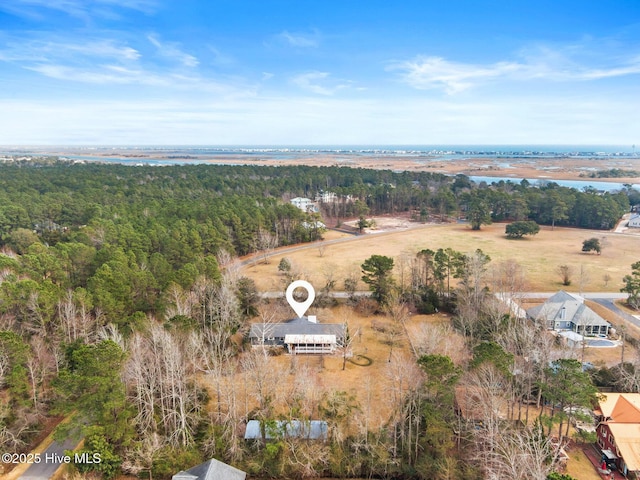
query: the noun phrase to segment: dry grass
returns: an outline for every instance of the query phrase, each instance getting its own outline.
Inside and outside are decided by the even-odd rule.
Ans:
[[[567,452],[569,456],[565,472],[577,480],[601,480],[600,475],[595,470],[593,466],[582,450],[577,446],[576,446]]]
[[[319,289],[330,278],[337,281],[337,289],[342,289],[344,279],[350,274],[360,277],[360,266],[364,260],[374,254],[390,256],[396,259],[397,266],[402,255],[414,256],[418,251],[428,248],[433,250],[449,247],[465,253],[480,248],[495,261],[513,259],[521,264],[526,274],[528,284],[526,288],[531,291],[554,291],[562,288],[575,292],[579,291],[581,265],[584,272],[582,283],[582,291],[599,291],[620,292],[623,276],[630,273],[630,264],[639,260],[640,236],[615,234],[607,231],[595,231],[576,229],[542,227],[540,233],[534,237],[511,241],[504,236],[505,224],[484,225],[480,231],[472,231],[467,225],[459,224],[423,225],[410,229],[367,234],[342,243],[328,244],[322,257],[315,245],[296,252],[275,255],[267,265],[250,265],[244,272],[255,280],[260,291],[283,290],[282,278],[278,273],[277,266],[283,256],[289,258],[302,277],[307,278]],[[605,246],[601,255],[581,253],[582,241],[592,237],[599,238]],[[569,265],[573,271],[571,287],[562,287],[557,268],[562,264]],[[365,290],[367,286],[361,283],[359,288]],[[326,238],[336,238],[334,232]],[[605,283],[605,275],[611,278]]]
[[[367,422],[370,429],[378,428],[388,421],[395,406],[391,401],[389,392],[391,379],[396,369],[415,366],[415,360],[406,336],[399,327],[400,335],[395,338],[390,362],[391,349],[388,336],[373,329],[372,322],[392,326],[392,320],[384,316],[365,316],[357,313],[350,307],[341,305],[330,309],[314,309],[309,313],[318,315],[318,320],[323,323],[342,323],[347,320],[350,334],[353,338],[352,349],[355,361],[347,360],[345,370],[342,369],[343,359],[341,354],[327,355],[304,355],[292,356],[286,354],[268,357],[269,369],[278,373],[277,392],[275,396],[275,413],[280,414],[286,412],[286,404],[296,384],[301,381],[301,376],[306,377],[315,386],[317,398],[321,396],[322,392],[344,391],[354,396],[360,407],[359,415],[363,422]],[[233,386],[226,384],[225,389],[233,388],[241,402],[245,404],[246,414],[258,406],[252,394],[251,380],[247,381],[245,375],[239,373],[226,378],[226,382],[233,382]],[[209,391],[212,396],[211,406],[216,406],[216,392],[211,378]]]

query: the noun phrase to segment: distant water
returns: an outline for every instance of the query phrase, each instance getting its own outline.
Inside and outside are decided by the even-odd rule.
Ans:
[[[579,190],[586,188],[593,188],[599,191],[612,192],[619,191],[623,188],[625,184],[613,182],[606,182],[594,180],[569,180],[553,179],[531,178],[525,179],[533,186],[539,185],[546,183],[552,182],[564,187],[573,188]],[[519,183],[524,179],[521,177],[501,177],[479,176],[468,176],[471,180],[477,183],[484,182],[488,184],[495,183],[502,181],[515,183]],[[640,184],[636,183],[630,185],[635,189],[640,189]]]
[[[637,153],[634,145],[623,146],[601,145],[374,145],[302,145],[280,146],[261,145],[245,146],[185,146],[144,146],[72,147],[68,149],[78,153],[96,151],[103,152],[111,148],[115,151],[125,151],[134,153],[147,153],[165,157],[178,163],[190,162],[189,159],[170,157],[195,156],[210,156],[241,155],[275,159],[297,158],[301,156],[324,155],[341,155],[393,157],[423,157],[433,159],[461,159],[473,157],[500,158],[576,158],[585,157],[589,158],[636,157]]]
[[[187,145],[165,146],[144,145],[138,146],[120,146],[79,146],[25,147],[6,148],[0,154],[11,155],[50,155],[54,152],[68,152],[68,157],[80,159],[128,162],[137,160],[144,163],[149,160],[144,155],[152,155],[174,163],[190,163],[203,156],[210,157],[236,155],[275,159],[297,158],[302,156],[327,155],[398,157],[423,157],[433,159],[460,159],[477,157],[496,158],[585,158],[640,157],[634,145],[623,146],[619,145],[265,145],[201,146]],[[114,152],[114,156],[108,155],[109,150]],[[122,153],[124,157],[118,158],[117,153]],[[139,158],[128,158],[138,154]]]
[[[133,165],[166,165],[199,164],[218,157],[240,157],[270,160],[290,160],[327,155],[342,157],[346,160],[350,157],[378,157],[382,159],[414,157],[419,163],[421,158],[440,161],[474,158],[497,159],[542,159],[549,158],[640,159],[635,145],[424,145],[260,145],[208,146],[181,145],[171,146],[116,146],[92,146],[20,147],[3,151],[0,155],[51,155],[55,152],[64,158],[89,162],[103,162]],[[590,186],[599,190],[619,190],[623,184],[590,180],[579,181],[557,180],[560,185],[581,188]],[[472,177],[474,181],[496,182],[501,180],[519,182],[522,178]],[[534,184],[541,179],[526,179]],[[505,168],[510,165],[505,161]],[[640,185],[634,184],[637,189]]]

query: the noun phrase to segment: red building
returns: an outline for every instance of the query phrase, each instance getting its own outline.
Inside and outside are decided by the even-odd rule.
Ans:
[[[605,393],[599,403],[599,407],[596,411],[600,421],[597,428],[597,444],[603,456],[603,460],[610,466],[615,466],[615,468],[626,476],[640,479],[640,394],[616,393]]]

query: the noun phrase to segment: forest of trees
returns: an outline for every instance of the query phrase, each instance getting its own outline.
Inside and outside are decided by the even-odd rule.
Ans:
[[[289,408],[302,416],[320,412],[331,425],[331,440],[323,446],[285,441],[248,446],[240,442],[241,409],[236,392],[223,387],[225,377],[242,371],[252,385],[257,406],[252,417],[268,420],[273,415],[272,379],[264,354],[244,351],[241,337],[251,316],[264,315],[252,281],[240,275],[234,258],[284,245],[317,240],[322,232],[308,226],[320,217],[294,208],[287,199],[327,191],[337,193],[337,201],[322,206],[322,218],[330,226],[346,218],[409,211],[420,221],[467,217],[474,228],[492,221],[533,221],[545,225],[608,229],[637,201],[638,192],[628,189],[616,194],[574,190],[551,183],[540,186],[500,182],[494,185],[475,185],[465,176],[328,167],[189,166],[145,167],[92,164],[81,165],[55,162],[0,165],[0,434],[0,446],[9,451],[24,451],[49,416],[71,416],[58,435],[82,431],[87,451],[100,451],[103,461],[95,467],[106,479],[122,472],[165,478],[212,455],[241,466],[254,475],[297,478],[304,475],[377,476],[388,478],[434,478],[425,472],[444,472],[437,478],[476,478],[478,463],[457,461],[452,453],[463,442],[474,442],[484,454],[529,444],[554,425],[563,432],[562,412],[520,438],[495,420],[495,436],[473,439],[451,431],[453,390],[461,379],[482,386],[497,381],[512,400],[536,393],[539,403],[543,394],[557,403],[567,402],[563,382],[582,387],[580,401],[589,402],[592,392],[570,362],[549,370],[544,363],[518,365],[528,376],[515,378],[512,373],[523,352],[535,348],[546,355],[537,335],[520,337],[517,322],[489,301],[487,275],[490,259],[480,251],[470,254],[442,248],[417,252],[412,264],[411,282],[377,281],[381,311],[393,317],[393,306],[403,302],[429,314],[437,309],[454,312],[456,329],[466,337],[473,356],[469,371],[462,372],[450,360],[425,349],[417,362],[396,375],[419,380],[398,402],[399,408],[381,431],[357,430],[352,423],[360,406],[344,392],[329,392],[313,401],[308,385],[300,384]],[[536,461],[549,468],[538,476],[505,478],[544,478],[550,470],[551,447],[543,442]],[[217,388],[215,407],[197,377],[208,374]],[[394,264],[381,257],[370,263],[372,276]],[[503,264],[505,285],[512,276],[517,267]],[[490,465],[506,469],[503,459],[495,458]]]

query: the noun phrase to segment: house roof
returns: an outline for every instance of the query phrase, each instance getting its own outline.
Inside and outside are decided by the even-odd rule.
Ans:
[[[640,393],[602,393],[599,403],[599,409],[604,418],[611,418],[613,422],[620,423],[640,423]]]
[[[302,317],[279,323],[260,323],[252,324],[249,336],[251,338],[283,338],[288,335],[335,335],[338,340],[344,338],[345,332],[345,328],[343,324],[335,324],[310,322],[307,317]]]
[[[640,471],[640,424],[635,423],[631,424],[627,423],[608,423],[608,427],[615,439],[615,444],[629,471]]]
[[[172,476],[172,480],[245,480],[246,476],[246,473],[222,462],[215,459],[211,459],[186,471],[182,471]]]
[[[610,325],[609,323],[584,304],[584,298],[561,290],[549,298],[544,304],[531,308],[527,310],[527,315],[532,318],[537,319],[543,319],[547,321],[556,321],[571,322],[577,325]]]
[[[278,420],[279,421],[268,422],[265,426],[265,439],[271,439],[283,437],[318,440],[325,440],[327,437],[328,427],[327,422],[316,420],[306,421],[292,420],[288,421]],[[256,420],[250,420],[247,424],[244,439],[262,439],[262,434],[260,428],[260,421]]]

